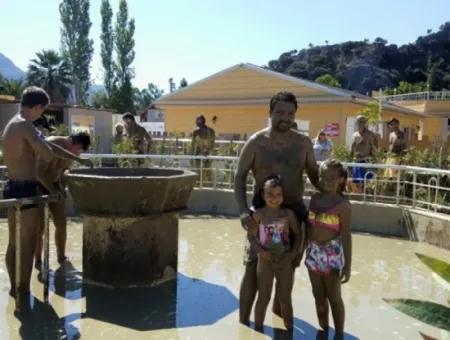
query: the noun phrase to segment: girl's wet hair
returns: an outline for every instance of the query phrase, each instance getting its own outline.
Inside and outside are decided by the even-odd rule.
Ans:
[[[343,180],[341,185],[338,189],[338,194],[343,195],[343,194],[346,190],[347,181],[348,173],[346,168],[342,163],[335,159],[329,159],[321,163],[320,167],[320,171],[323,171],[324,169],[328,169],[332,168],[337,170],[339,175]]]
[[[267,187],[268,188],[282,187],[282,183],[281,176],[277,175],[274,175],[270,176],[264,180],[264,187],[263,185],[264,191]]]

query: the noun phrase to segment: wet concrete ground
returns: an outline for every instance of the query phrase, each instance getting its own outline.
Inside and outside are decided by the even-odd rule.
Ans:
[[[238,323],[238,292],[242,272],[243,232],[237,219],[230,219],[185,216],[180,222],[179,258],[178,279],[153,288],[114,290],[83,284],[81,270],[81,237],[82,225],[74,219],[69,223],[68,254],[71,262],[62,268],[56,262],[53,241],[51,247],[51,288],[49,305],[43,303],[42,285],[39,281],[37,271],[33,272],[33,312],[27,319],[19,321],[13,314],[14,302],[8,295],[9,283],[4,262],[4,255],[7,239],[7,229],[5,220],[0,220],[0,339],[194,339],[287,339],[281,320],[269,311],[266,317],[265,336]],[[350,282],[343,287],[343,297],[347,308],[346,339],[422,339],[418,331],[437,338],[446,336],[440,330],[422,323],[399,312],[384,302],[382,298],[409,298],[427,300],[446,305],[450,295],[450,288],[435,278],[429,269],[418,260],[414,253],[418,252],[444,260],[450,258],[450,252],[429,245],[388,238],[354,234],[353,270]],[[295,320],[294,339],[315,339],[318,325],[316,319],[313,299],[307,274],[303,265],[297,272],[293,296]]]

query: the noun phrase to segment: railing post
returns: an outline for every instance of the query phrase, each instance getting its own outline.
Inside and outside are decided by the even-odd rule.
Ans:
[[[44,206],[44,254],[43,269],[44,291],[44,302],[48,304],[49,288],[49,258],[50,238],[49,225],[50,227],[49,218],[49,213],[48,202],[46,202]]]
[[[417,174],[415,171],[413,174],[413,192],[412,203],[412,207],[415,208],[416,206],[416,190],[417,178]]]
[[[201,158],[200,161],[200,188],[203,188],[203,158]]]
[[[217,171],[213,171],[213,188],[216,189],[217,187]],[[212,168],[213,169],[212,166],[209,170],[210,172]]]
[[[400,194],[401,176],[401,171],[402,170],[398,169],[396,183],[396,204],[399,205],[400,201]]]
[[[15,255],[14,253],[15,259],[15,288],[16,304],[16,308],[20,308],[22,303],[20,294],[21,276],[22,269],[21,242],[21,203],[17,203],[14,209],[15,219]]]
[[[435,192],[435,197],[434,201],[435,205],[434,210],[437,211],[438,195],[438,193],[439,189],[438,189],[440,185],[440,176],[438,173],[436,177]]]

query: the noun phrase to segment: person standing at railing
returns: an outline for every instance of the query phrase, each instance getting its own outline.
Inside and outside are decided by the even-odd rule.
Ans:
[[[323,161],[329,158],[331,154],[333,148],[333,144],[332,143],[328,138],[325,131],[324,130],[320,130],[317,136],[313,141],[313,146],[315,158],[318,161]]]
[[[203,115],[199,115],[196,119],[196,127],[192,133],[192,154],[196,156],[209,156],[212,152],[214,148],[215,142],[215,130],[206,125],[206,120]],[[203,177],[203,181],[211,181],[211,161],[206,159],[202,161],[198,160],[195,161],[195,167],[199,172],[203,171]],[[201,168],[203,164],[203,169],[202,171]]]
[[[48,205],[55,227],[55,241],[57,253],[57,260],[59,264],[63,264],[66,259],[65,252],[67,233],[67,221],[65,209],[65,191],[66,185],[64,177],[65,172],[69,169],[74,160],[54,158],[49,162],[39,157],[37,169],[37,176],[40,182],[46,190],[46,194],[56,194],[63,198],[56,202],[50,202]],[[90,136],[87,133],[81,132],[67,137],[47,137],[47,141],[58,145],[75,155],[78,156],[83,152],[87,151],[91,142]],[[40,269],[42,265],[41,255],[42,253],[44,226],[44,219],[42,216],[40,229],[38,234],[35,252],[35,268]]]
[[[48,143],[34,126],[32,122],[42,115],[49,103],[49,95],[41,88],[33,86],[25,89],[22,94],[19,112],[8,122],[3,133],[3,152],[4,162],[7,167],[7,174],[8,180],[4,186],[3,199],[16,199],[39,196],[43,194],[42,187],[37,178],[37,158],[40,157],[49,163],[54,157],[63,158],[69,157],[67,151],[57,145]],[[6,255],[6,264],[10,280],[11,288],[10,294],[16,297],[17,303],[16,307],[20,309],[21,302],[26,303],[25,308],[29,307],[27,301],[30,291],[30,281],[33,264],[33,257],[40,220],[42,206],[37,204],[32,204],[21,207],[20,218],[20,259],[16,258],[16,214],[15,209],[8,209],[8,219],[9,237]],[[20,276],[16,279],[16,261],[19,261]],[[88,159],[83,164],[92,164]],[[14,295],[18,292],[19,296]]]
[[[407,148],[407,144],[406,137],[403,131],[400,130],[400,124],[398,119],[394,118],[387,123],[390,132],[389,137],[389,144],[388,155],[386,161],[386,165],[399,165],[401,162],[401,157],[405,152]],[[392,179],[397,176],[397,170],[392,168],[388,168],[385,172],[385,177]]]
[[[135,121],[135,116],[128,112],[122,116],[126,133],[126,138],[131,141],[132,141],[135,154],[149,154],[151,149],[152,140],[150,135],[144,127],[140,125]],[[136,163],[139,168],[144,162],[144,159],[137,159],[135,163]]]
[[[372,161],[378,147],[376,135],[367,128],[367,118],[360,114],[356,119],[357,131],[352,134],[351,155],[355,163],[368,163]],[[372,174],[368,172],[367,168],[359,166],[352,167],[352,192],[362,193],[365,181],[373,178]]]
[[[303,202],[303,193],[304,189],[303,174],[305,169],[311,182],[318,189],[318,169],[313,150],[311,140],[296,130],[291,129],[297,109],[297,101],[295,95],[289,92],[279,92],[270,99],[270,111],[271,126],[260,131],[251,136],[242,149],[235,178],[235,197],[238,205],[242,227],[246,230],[259,227],[252,216],[253,209],[258,209],[264,207],[264,201],[262,196],[265,179],[271,176],[280,175],[282,182],[284,202],[283,207],[293,210],[298,220],[300,229],[301,244],[303,244],[305,232],[303,224],[307,217],[307,210]],[[245,270],[240,289],[240,322],[247,325],[257,291],[257,255],[252,249],[247,239],[244,260]],[[255,180],[255,184],[252,210],[247,206],[247,181],[250,170]],[[304,247],[300,247],[300,251],[292,264],[293,268],[297,267],[300,263]],[[280,304],[277,296],[275,296],[273,310],[276,314],[280,315]]]

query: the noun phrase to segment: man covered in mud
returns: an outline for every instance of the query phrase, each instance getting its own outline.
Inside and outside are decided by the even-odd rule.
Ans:
[[[62,148],[56,145],[46,142],[41,134],[32,123],[42,115],[49,103],[49,96],[43,89],[33,86],[25,89],[21,97],[20,110],[7,124],[3,133],[3,154],[7,172],[8,180],[5,185],[3,196],[6,199],[17,199],[38,196],[44,193],[37,177],[37,161],[38,157],[50,162],[54,157],[63,158],[74,157]],[[16,260],[16,220],[15,209],[11,208],[8,211],[8,219],[9,239],[6,254],[6,263],[11,285],[10,294],[18,299],[17,307],[28,298],[30,290],[30,281],[33,264],[33,254],[35,249],[38,230],[42,213],[42,205],[36,204],[30,204],[22,207],[20,214],[20,258]],[[19,261],[20,267],[19,277],[16,279],[16,261]]]
[[[132,141],[135,154],[147,154],[150,152],[152,140],[151,137],[145,128],[137,123],[134,116],[128,112],[122,116],[122,120],[123,120],[126,133],[126,138]]]
[[[57,253],[57,259],[59,264],[63,264],[66,259],[65,250],[67,235],[67,222],[65,210],[65,189],[66,185],[64,177],[65,173],[73,163],[73,160],[68,159],[54,158],[49,162],[39,156],[37,171],[37,176],[40,182],[49,194],[59,194],[62,199],[56,202],[50,202],[48,206],[55,226],[55,241]],[[90,137],[86,132],[81,132],[65,137],[49,137],[45,140],[60,146],[74,155],[78,156],[83,152],[87,151],[91,142]],[[35,253],[35,264],[36,268],[40,269],[42,264],[41,258],[43,241],[42,238],[44,230],[44,219],[42,218],[40,228],[37,239],[37,243]]]
[[[196,127],[192,134],[192,154],[198,156],[209,156],[212,152],[214,147],[215,141],[215,130],[206,125],[206,120],[203,115],[199,115],[196,119]],[[203,160],[203,162],[199,160],[195,160],[194,168],[199,169],[203,163],[203,179],[208,181],[212,179],[211,170],[211,160]]]
[[[253,200],[253,209],[264,207],[262,192],[265,179],[278,174],[282,178],[284,199],[283,206],[290,209],[295,213],[300,225],[307,219],[307,210],[303,202],[303,193],[304,189],[303,174],[305,169],[310,180],[314,186],[318,188],[318,169],[313,150],[312,143],[309,138],[292,129],[297,109],[297,101],[295,95],[289,92],[280,92],[273,96],[270,102],[270,110],[271,126],[256,133],[247,141],[242,150],[235,179],[235,197],[238,204],[242,226],[246,231],[249,227],[258,228],[252,216],[252,212],[247,203],[246,186],[248,174],[251,171],[255,179],[255,190]],[[240,322],[248,325],[251,311],[257,290],[256,270],[257,266],[257,256],[247,241],[244,261],[245,271],[240,290]],[[303,250],[305,231],[303,226],[300,234],[302,246],[299,254],[293,264],[294,268],[299,265]],[[276,314],[280,314],[280,308],[277,297],[275,297],[273,309]]]
[[[364,115],[359,115],[356,120],[357,131],[352,134],[351,155],[356,163],[367,163],[371,161],[377,151],[378,145],[376,135],[367,128],[367,119]],[[370,172],[366,177],[367,168],[358,166],[352,168],[352,191],[358,193],[362,192],[365,179],[369,180],[373,177]]]

